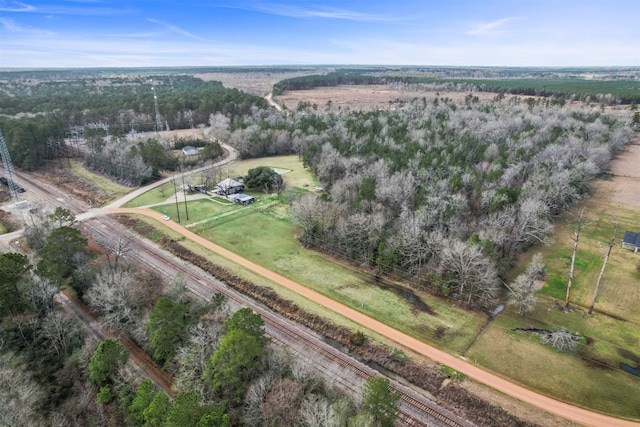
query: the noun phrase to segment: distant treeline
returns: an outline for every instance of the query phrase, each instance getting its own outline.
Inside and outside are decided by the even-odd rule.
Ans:
[[[472,86],[475,90],[531,96],[551,96],[588,101],[629,104],[635,102],[640,102],[640,81],[628,78],[608,80],[595,79],[587,80],[576,77],[550,77],[546,75],[540,78],[511,78],[489,79],[467,78],[442,78],[425,75],[395,74],[388,71],[383,74],[377,73],[370,70],[342,69],[323,75],[316,75],[297,77],[284,80],[274,85],[273,94],[278,95],[287,90],[306,90],[318,87],[328,87],[342,85],[361,85],[386,84],[398,82],[409,84],[444,84],[449,83],[453,85],[463,84]]]
[[[33,81],[21,79],[10,79],[0,82],[0,114],[11,116],[18,114],[48,114],[55,113],[65,119],[70,126],[82,126],[92,123],[108,123],[112,125],[120,125],[126,133],[132,126],[137,130],[154,130],[155,118],[154,101],[152,87],[155,87],[160,111],[163,121],[171,124],[173,128],[184,128],[200,123],[206,123],[210,114],[216,112],[233,115],[249,114],[252,106],[266,107],[266,101],[262,98],[245,93],[236,89],[226,89],[220,82],[214,81],[207,82],[194,77],[183,75],[171,75],[153,76],[153,81],[147,76],[97,76],[68,80],[50,80],[44,79]]]
[[[149,76],[121,75],[109,77],[97,74],[93,77],[73,78],[76,74],[87,70],[67,71],[49,71],[60,74],[60,79],[44,78],[45,74],[40,75],[41,79],[23,78],[7,78],[7,73],[0,73],[0,127],[15,166],[28,170],[38,169],[49,160],[69,156],[68,147],[65,142],[65,136],[70,137],[81,128],[93,130],[102,128],[107,136],[119,137],[133,130],[139,132],[155,130],[156,121],[153,86],[156,91],[162,129],[184,129],[207,123],[211,114],[220,114],[232,118],[250,115],[254,109],[268,108],[267,102],[262,98],[234,89],[225,88],[217,81],[206,82],[200,79],[183,75],[154,76],[152,82]],[[45,71],[31,71],[35,73],[45,73]]]

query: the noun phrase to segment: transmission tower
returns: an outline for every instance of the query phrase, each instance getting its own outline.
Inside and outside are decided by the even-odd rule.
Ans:
[[[14,203],[18,203],[19,201],[18,193],[19,187],[16,181],[16,177],[12,162],[4,138],[0,128],[0,154],[5,171],[8,186]]]
[[[154,95],[155,118],[156,120],[156,132],[158,132],[162,131],[162,122],[159,110],[156,91],[154,86],[152,86],[152,90]]]

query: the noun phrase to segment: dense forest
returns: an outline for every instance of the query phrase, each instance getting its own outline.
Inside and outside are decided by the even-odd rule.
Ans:
[[[497,96],[493,101],[484,103],[470,93],[461,105],[442,97],[414,99],[406,103],[396,102],[393,109],[368,111],[318,110],[304,103],[294,112],[261,111],[230,124],[212,128],[219,134],[226,132],[230,141],[245,156],[262,156],[285,152],[298,153],[321,181],[326,191],[322,196],[304,195],[293,207],[293,215],[301,229],[303,243],[394,275],[411,279],[440,293],[455,296],[470,306],[493,304],[499,291],[501,274],[511,266],[518,254],[536,242],[544,241],[552,230],[552,218],[585,195],[592,180],[605,170],[612,155],[628,143],[632,132],[628,123],[601,113],[600,108],[567,106],[548,98],[526,98]]]

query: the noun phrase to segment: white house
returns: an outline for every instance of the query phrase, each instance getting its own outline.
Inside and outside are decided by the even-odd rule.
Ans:
[[[227,178],[216,185],[213,192],[227,196],[231,194],[235,194],[240,193],[244,191],[244,185],[235,180],[231,179],[232,178]]]

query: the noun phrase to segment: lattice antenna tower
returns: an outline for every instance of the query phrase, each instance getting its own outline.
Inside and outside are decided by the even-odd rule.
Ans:
[[[152,81],[152,88],[154,100],[155,113],[156,125],[156,132],[158,132],[162,131],[162,122],[159,110],[156,91]]]
[[[16,181],[16,176],[10,156],[10,155],[0,128],[0,154],[5,171],[9,189],[14,203],[19,203],[18,191],[19,187]]]

